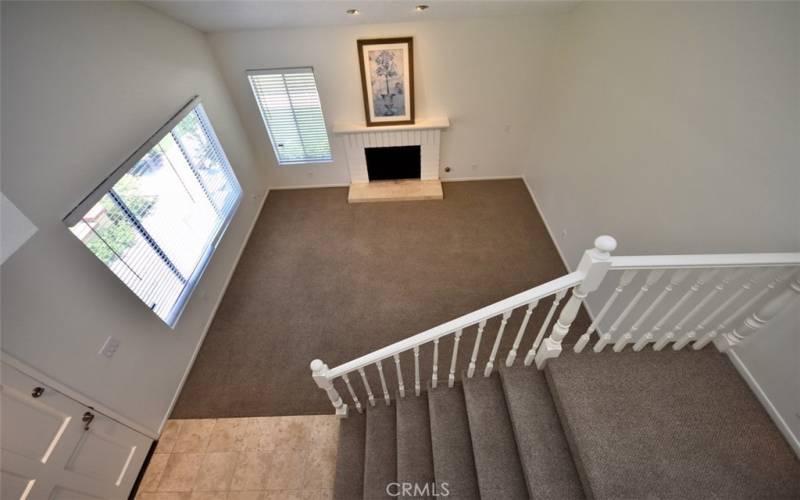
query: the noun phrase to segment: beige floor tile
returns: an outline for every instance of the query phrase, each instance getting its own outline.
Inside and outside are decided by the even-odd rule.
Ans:
[[[298,490],[303,488],[305,457],[308,451],[304,449],[287,448],[285,449],[278,449],[267,452],[269,457],[268,465],[264,470],[264,485],[266,490]]]
[[[191,494],[190,500],[228,500],[228,492],[222,491],[196,491]]]
[[[303,488],[308,489],[332,489],[334,485],[336,462],[336,449],[332,453],[316,449],[311,449],[305,456],[305,465],[303,469]]]
[[[136,496],[137,500],[191,500],[191,492],[144,492]]]
[[[312,442],[312,437],[313,423],[304,417],[279,417],[277,418],[264,419],[261,424],[262,428],[262,434],[260,444],[260,448],[264,450],[293,449],[306,449],[310,447]]]
[[[263,500],[264,496],[264,492],[260,491],[246,491],[236,492],[232,491],[228,493],[228,500]]]
[[[215,419],[197,419],[193,420],[183,420],[172,453],[189,453],[202,452],[206,451],[215,423]]]
[[[326,490],[307,490],[306,492],[307,496],[306,500],[333,500],[333,489],[328,489]]]
[[[159,438],[155,453],[171,453],[173,449],[183,421],[181,420],[168,420]]]
[[[263,500],[306,500],[308,497],[308,493],[304,490],[276,490],[272,491],[268,491],[264,492]]]
[[[271,452],[264,452],[256,451],[254,452],[244,452],[240,453],[230,486],[230,491],[252,491],[265,489],[265,473],[271,465]]]
[[[245,450],[245,440],[247,436],[249,428],[249,419],[239,418],[228,418],[224,419],[217,419],[212,432],[206,452],[218,452],[241,451]]]
[[[170,454],[162,453],[154,453],[149,462],[138,491],[147,492],[152,492],[157,490],[157,486],[160,481],[168,460]]]
[[[257,451],[261,449],[261,441],[266,428],[268,427],[264,424],[271,419],[277,419],[281,417],[254,417],[243,419],[245,430],[245,436],[243,446],[244,451]]]
[[[239,452],[219,452],[217,453],[208,453],[204,455],[203,462],[198,473],[194,488],[195,491],[224,491],[228,490],[238,461]]]
[[[199,470],[203,460],[203,453],[181,453],[179,454],[170,454],[165,468],[157,488],[158,492],[179,492],[192,491]]]

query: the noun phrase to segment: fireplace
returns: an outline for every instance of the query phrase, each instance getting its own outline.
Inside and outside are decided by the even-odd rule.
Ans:
[[[407,146],[372,147],[365,148],[365,154],[369,181],[416,179],[421,179],[421,147],[417,145],[409,145]]]
[[[439,176],[440,162],[439,158],[441,132],[450,126],[449,120],[445,117],[433,119],[417,119],[415,124],[378,127],[368,127],[363,124],[335,123],[332,131],[337,135],[349,169],[351,182],[348,194],[348,203],[387,201],[420,200],[440,200],[444,196]]]

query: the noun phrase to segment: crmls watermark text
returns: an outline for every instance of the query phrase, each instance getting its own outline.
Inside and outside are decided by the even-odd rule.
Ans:
[[[386,493],[391,497],[446,497],[450,495],[449,484],[445,482],[439,483],[424,483],[400,482],[393,482],[386,485]]]

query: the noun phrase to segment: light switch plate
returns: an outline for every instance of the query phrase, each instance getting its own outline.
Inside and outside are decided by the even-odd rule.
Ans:
[[[120,341],[113,337],[108,337],[98,353],[98,355],[102,355],[108,358],[113,357],[120,345]]]

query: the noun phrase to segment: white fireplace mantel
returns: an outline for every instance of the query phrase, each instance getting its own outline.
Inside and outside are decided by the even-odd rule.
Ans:
[[[336,134],[369,133],[391,131],[409,130],[442,129],[450,127],[450,123],[447,117],[419,119],[413,124],[386,126],[373,126],[369,127],[362,123],[352,123],[340,122],[334,123],[332,131]]]

